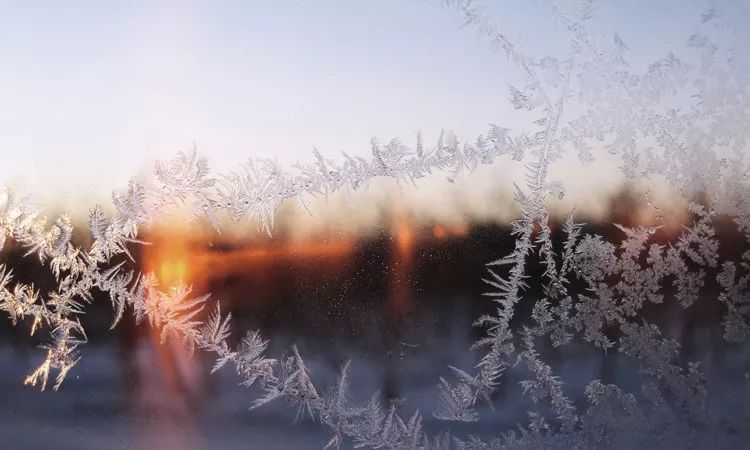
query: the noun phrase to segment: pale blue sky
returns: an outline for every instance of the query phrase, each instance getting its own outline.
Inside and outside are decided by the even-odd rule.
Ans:
[[[433,137],[444,127],[470,139],[485,131],[489,122],[514,125],[519,120],[507,103],[507,83],[519,80],[518,71],[502,57],[491,53],[487,42],[469,27],[462,29],[456,15],[435,0],[281,0],[262,2],[170,1],[96,2],[92,1],[0,2],[0,176],[33,191],[49,186],[107,191],[124,184],[129,176],[149,168],[156,158],[166,158],[195,142],[219,169],[233,166],[249,157],[278,157],[283,161],[308,160],[313,145],[325,154],[366,153],[370,136],[386,140],[397,136],[409,143],[418,129]],[[600,1],[593,24],[603,30],[615,28],[640,59],[650,60],[683,43],[705,2],[662,1]],[[511,36],[523,36],[519,44],[535,54],[564,52],[567,32],[553,20],[542,1],[485,1]]]

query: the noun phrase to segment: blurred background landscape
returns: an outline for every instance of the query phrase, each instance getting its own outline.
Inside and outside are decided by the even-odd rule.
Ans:
[[[494,310],[483,281],[485,263],[511,251],[515,241],[504,223],[456,215],[450,221],[431,220],[406,206],[401,192],[377,207],[363,202],[343,205],[339,215],[329,217],[315,233],[295,231],[296,215],[282,212],[273,235],[253,231],[254,223],[218,231],[203,223],[165,223],[144,230],[141,237],[151,244],[132,247],[136,269],[155,272],[161,286],[169,286],[181,280],[193,286],[193,295],[212,294],[209,303],[220,302],[223,312],[232,312],[235,344],[246,331],[256,329],[271,342],[269,353],[277,358],[298,345],[320,390],[333,380],[343,362],[352,359],[352,399],[363,403],[377,391],[383,399],[408,399],[400,406],[407,416],[419,408],[429,431],[443,428],[430,414],[435,405],[438,377],[449,375],[448,364],[469,370],[481,353],[467,351],[483,331],[471,326],[476,317]],[[0,428],[11,448],[111,449],[316,448],[328,440],[326,428],[305,419],[294,422],[294,412],[283,400],[249,412],[249,406],[259,393],[238,385],[239,379],[227,368],[209,376],[213,360],[199,351],[192,355],[178,342],[160,343],[158,332],[128,316],[115,330],[108,330],[114,314],[107,297],[97,295],[83,320],[90,339],[73,374],[58,392],[41,392],[21,385],[22,378],[41,356],[35,346],[47,338],[42,334],[29,338],[28,327],[3,326],[0,332]],[[722,307],[715,299],[716,285],[704,288],[707,299],[684,311],[675,300],[647,307],[643,318],[655,322],[684,348],[682,363],[702,360],[712,389],[728,403],[719,408],[729,421],[744,421],[731,402],[746,402],[747,387],[740,384],[750,355],[747,349],[728,346],[721,336]],[[594,377],[633,390],[639,390],[637,367],[614,351],[606,355],[583,343],[574,343],[560,349],[540,349],[566,384],[566,391],[576,402],[584,402],[583,386]],[[533,405],[516,386],[524,374],[511,368],[503,377],[503,384],[493,398],[495,411],[484,405],[479,423],[450,425],[453,434],[489,436],[526,421],[526,413]],[[587,224],[585,230],[617,241],[623,237],[613,223],[633,226],[657,223],[657,212],[634,186],[623,186],[603,207],[610,215]],[[16,247],[5,248],[1,262],[13,268],[18,280],[34,283],[43,293],[55,285],[49,273]],[[655,238],[658,243],[673,239],[686,217],[675,212]],[[528,290],[512,325],[519,328],[528,320],[533,302],[542,293]],[[741,242],[732,224],[719,219],[720,240]],[[340,218],[370,214],[373,222],[354,226]],[[554,240],[562,246],[561,216],[553,219]],[[737,258],[744,249],[727,246],[725,258]],[[544,268],[534,260],[528,273],[540,277]],[[86,243],[85,226],[78,239]]]

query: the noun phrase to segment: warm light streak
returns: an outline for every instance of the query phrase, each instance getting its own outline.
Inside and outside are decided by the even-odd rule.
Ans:
[[[416,231],[414,225],[407,215],[402,215],[396,219],[394,230],[394,245],[391,258],[392,274],[390,282],[390,289],[389,308],[391,312],[397,315],[403,314],[409,311],[412,307],[413,294],[410,284],[410,276],[413,264],[413,251],[416,235]]]

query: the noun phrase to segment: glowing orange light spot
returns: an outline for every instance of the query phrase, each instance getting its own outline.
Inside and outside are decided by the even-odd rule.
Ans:
[[[413,250],[416,232],[413,225],[407,216],[401,216],[397,221],[394,228],[394,247],[391,259],[393,269],[391,281],[389,304],[391,312],[397,314],[403,314],[409,311],[412,307],[412,291],[409,280],[413,264]]]
[[[439,224],[432,228],[432,233],[435,238],[440,239],[444,239],[450,237],[462,237],[468,235],[469,228],[467,224],[462,224],[448,227],[450,226]]]
[[[396,227],[396,240],[398,252],[402,255],[409,255],[412,249],[415,235],[411,222],[406,218],[402,218],[398,223]]]

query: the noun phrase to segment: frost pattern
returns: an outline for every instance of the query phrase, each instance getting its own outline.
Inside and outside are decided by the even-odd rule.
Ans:
[[[0,193],[0,249],[10,237],[51,270],[58,284],[54,291],[43,294],[13,278],[12,270],[0,265],[0,306],[14,324],[30,318],[32,335],[39,329],[48,329],[52,340],[43,347],[46,357],[24,382],[45,389],[51,375],[57,390],[80,357],[77,349],[88,340],[79,319],[96,290],[108,293],[114,309],[113,328],[127,312],[160,331],[162,338],[178,337],[190,348],[213,353],[217,357],[212,372],[231,366],[245,386],[258,386],[264,394],[253,402],[253,409],[283,398],[301,417],[307,416],[330,428],[332,435],[324,448],[337,447],[348,438],[357,447],[413,449],[424,448],[564,448],[699,447],[729,432],[709,409],[709,397],[700,363],[679,363],[679,344],[640,317],[645,305],[672,300],[664,291],[672,286],[676,303],[686,309],[708,295],[703,286],[713,276],[720,287],[718,299],[726,309],[722,325],[726,341],[744,344],[750,336],[750,250],[735,261],[721,259],[715,224],[716,216],[730,217],[747,245],[750,240],[750,195],[747,136],[750,131],[750,56],[745,46],[747,10],[741,2],[719,2],[701,16],[698,31],[687,39],[687,47],[698,57],[697,65],[670,53],[637,74],[626,61],[628,47],[615,32],[608,42],[587,30],[594,1],[582,0],[569,4],[547,0],[550,11],[569,33],[568,52],[564,59],[526,56],[474,0],[444,0],[466,24],[477,28],[497,51],[519,67],[525,77],[525,86],[510,86],[510,101],[516,109],[538,114],[528,129],[517,132],[494,124],[470,145],[445,132],[433,146],[426,146],[419,135],[413,149],[394,139],[384,145],[373,138],[370,158],[348,156],[335,162],[315,150],[312,162],[287,169],[272,160],[251,160],[238,171],[213,177],[206,162],[195,150],[156,164],[154,186],[132,180],[124,191],[113,193],[114,215],[108,216],[99,205],[91,209],[89,227],[94,241],[87,250],[71,245],[72,221],[64,214],[50,223],[10,187]],[[360,190],[378,176],[409,184],[435,171],[447,172],[450,181],[503,157],[524,162],[525,179],[514,186],[521,216],[510,225],[516,244],[513,252],[487,264],[487,297],[496,304],[495,313],[476,320],[486,333],[474,346],[483,353],[475,368],[450,367],[450,376],[440,377],[434,417],[449,421],[475,421],[500,384],[506,368],[521,364],[528,374],[519,387],[541,409],[529,411],[529,423],[485,441],[473,436],[429,435],[422,428],[419,410],[404,419],[397,403],[383,404],[378,392],[363,406],[349,402],[349,362],[326,390],[316,387],[297,347],[274,359],[266,355],[267,342],[256,331],[248,331],[237,348],[230,348],[231,318],[215,306],[205,322],[196,319],[209,297],[190,298],[190,288],[181,284],[160,289],[154,276],[129,270],[128,245],[138,244],[138,226],[158,220],[171,209],[183,208],[189,218],[206,217],[218,228],[220,215],[256,222],[270,234],[275,213],[282,203],[293,198],[306,208],[309,197]],[[601,235],[586,234],[572,212],[564,225],[565,238],[561,245],[553,240],[549,204],[566,194],[563,184],[549,178],[549,168],[565,154],[575,153],[584,164],[594,161],[594,149],[604,147],[630,178],[663,177],[689,201],[692,223],[667,242],[656,238],[663,224],[633,227],[618,225],[622,240],[610,243]],[[636,362],[643,380],[640,394],[594,379],[585,387],[587,405],[577,405],[566,394],[566,385],[536,349],[544,340],[559,349],[578,339],[602,351],[619,351]],[[533,302],[532,321],[516,331],[511,323],[519,302]],[[545,268],[542,278],[532,279],[528,268],[537,261]],[[525,293],[533,283],[544,288],[540,299]],[[675,98],[688,102],[685,109],[673,108]]]

